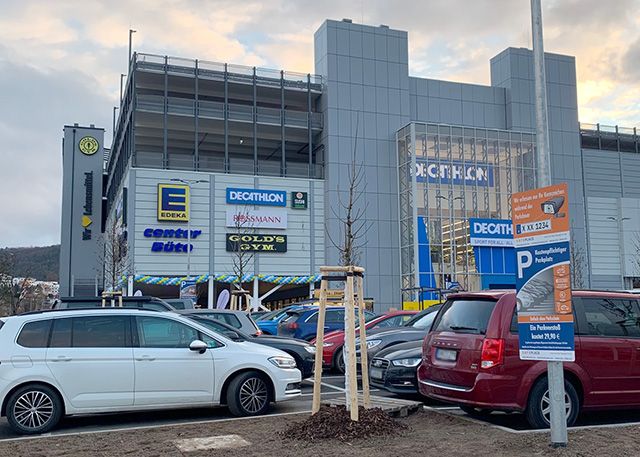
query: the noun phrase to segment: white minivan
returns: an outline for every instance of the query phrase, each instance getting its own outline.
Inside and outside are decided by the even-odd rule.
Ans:
[[[301,375],[292,356],[276,349],[248,342],[235,342],[175,313],[123,308],[101,308],[92,310],[43,311],[0,319],[0,411],[13,429],[22,434],[44,433],[53,428],[64,415],[71,415],[221,405],[227,405],[233,415],[248,416],[264,414],[272,403],[300,396]]]

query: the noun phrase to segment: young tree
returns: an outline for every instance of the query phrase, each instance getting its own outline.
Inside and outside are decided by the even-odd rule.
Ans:
[[[15,272],[15,264],[13,256],[14,254],[5,249],[0,251],[0,314],[9,315],[14,315],[21,311],[21,308],[24,302],[29,296],[33,296],[35,287],[33,280],[26,275],[23,277],[16,277]]]
[[[356,122],[356,132],[351,160],[349,167],[347,196],[343,197],[338,186],[337,190],[338,198],[331,207],[332,214],[340,223],[339,238],[335,239],[325,226],[325,229],[330,242],[338,250],[341,266],[355,265],[359,262],[361,253],[366,244],[365,236],[370,227],[370,223],[365,220],[366,211],[369,203],[362,201],[366,188],[364,166],[363,162],[358,162],[356,153],[358,137],[359,121],[359,116]]]
[[[123,275],[131,273],[131,260],[128,249],[128,245],[126,237],[126,232],[118,221],[112,220],[106,224],[104,232],[98,245],[98,256],[103,266],[104,278],[104,286],[105,290],[116,290]]]
[[[250,222],[248,209],[244,208],[234,213],[234,235],[238,236],[239,240],[234,242],[234,249],[231,251],[232,255],[232,265],[233,273],[237,278],[233,283],[237,289],[244,290],[244,284],[243,277],[251,270],[250,265],[253,261],[255,253],[247,249],[243,249],[243,244],[240,240],[244,235],[250,235],[254,233],[254,224]]]
[[[586,287],[585,278],[585,274],[587,273],[588,265],[587,257],[585,248],[576,244],[575,239],[571,239],[570,255],[571,267],[570,271],[571,277],[571,285],[572,289],[582,289]]]

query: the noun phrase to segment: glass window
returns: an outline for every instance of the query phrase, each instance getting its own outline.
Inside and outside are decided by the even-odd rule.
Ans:
[[[18,337],[17,342],[20,346],[31,348],[46,348],[52,320],[41,320],[39,321],[30,322],[24,325]]]
[[[640,311],[637,300],[619,299],[595,298],[582,298],[583,307],[587,325],[586,334],[595,336],[618,337],[627,337],[640,338]]]
[[[198,331],[182,323],[169,319],[157,317],[145,317],[136,317],[140,347],[157,348],[188,348],[192,341],[199,339]]]
[[[402,316],[398,315],[396,315],[384,320],[383,320],[374,326],[373,328],[383,328],[396,327],[401,325],[402,320]]]
[[[128,325],[129,320],[129,316],[92,316],[73,318],[72,327],[72,347],[127,347],[126,330]]]
[[[434,327],[436,331],[450,331],[462,333],[485,334],[489,320],[495,306],[496,302],[492,300],[474,300],[463,299],[448,301],[444,306],[444,312],[440,316]]]
[[[64,319],[58,319],[54,320],[53,325],[51,337],[49,347],[72,347],[71,343],[72,339],[71,337],[72,321],[71,317]]]
[[[339,323],[344,322],[345,314],[344,310],[340,309],[341,310],[327,310],[326,312],[326,316],[325,321],[329,323]]]
[[[242,325],[238,318],[234,314],[230,313],[201,313],[208,318],[214,319],[218,321],[222,322],[235,328],[240,329]]]
[[[437,314],[437,311],[433,311],[423,316],[412,324],[413,327],[423,329],[430,328]]]

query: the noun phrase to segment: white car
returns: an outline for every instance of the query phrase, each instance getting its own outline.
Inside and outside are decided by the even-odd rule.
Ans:
[[[248,416],[264,414],[272,403],[300,396],[301,375],[293,358],[284,352],[262,345],[245,342],[235,342],[175,313],[122,308],[103,308],[94,310],[46,311],[4,318],[0,322],[0,411],[13,429],[22,434],[44,433],[53,428],[64,415],[71,415],[221,405],[227,405],[233,415]]]

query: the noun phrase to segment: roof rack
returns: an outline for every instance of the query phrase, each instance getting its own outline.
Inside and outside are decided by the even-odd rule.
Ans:
[[[133,307],[107,306],[103,307],[102,306],[98,307],[85,307],[73,308],[51,309],[45,309],[25,312],[23,313],[17,314],[17,316],[22,316],[39,314],[58,313],[78,311],[87,311],[122,310],[129,310],[161,312],[172,312],[172,310],[168,310],[164,311],[156,309],[146,308],[142,306],[138,307]]]

